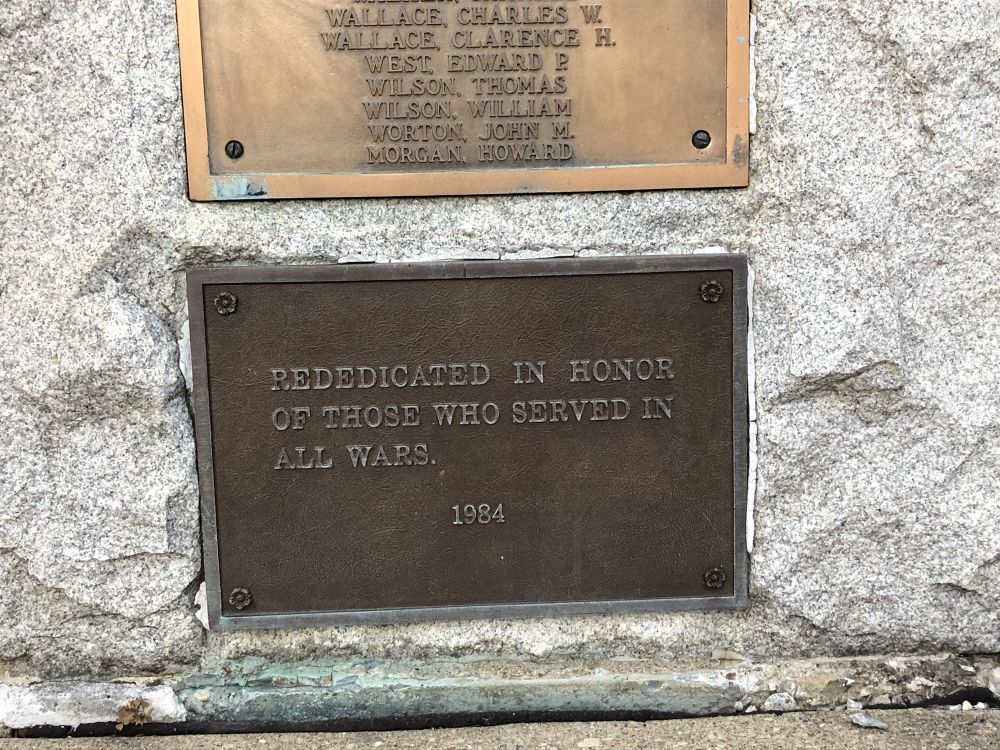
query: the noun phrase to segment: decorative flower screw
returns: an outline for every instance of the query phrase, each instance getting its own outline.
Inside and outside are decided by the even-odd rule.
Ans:
[[[723,587],[727,579],[725,572],[720,568],[713,568],[704,574],[703,579],[706,586],[711,589],[718,589]]]
[[[237,308],[237,300],[236,296],[228,292],[222,292],[215,297],[214,302],[217,312],[221,315],[229,315],[235,312]]]
[[[229,603],[237,609],[241,611],[252,604],[252,596],[250,590],[243,588],[237,588],[232,591],[229,597]]]
[[[716,303],[722,298],[724,291],[722,284],[716,280],[709,280],[702,283],[699,292],[702,300],[708,303]]]

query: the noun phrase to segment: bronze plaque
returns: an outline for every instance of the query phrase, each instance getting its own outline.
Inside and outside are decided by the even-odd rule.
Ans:
[[[749,120],[749,0],[605,0],[599,3],[524,0],[177,0],[190,198],[195,200],[544,192],[737,186],[747,185]]]
[[[745,505],[747,489],[746,264],[739,255],[625,259],[191,270],[188,277],[195,379],[194,394],[210,619],[216,628],[598,612],[740,607],[746,603]]]

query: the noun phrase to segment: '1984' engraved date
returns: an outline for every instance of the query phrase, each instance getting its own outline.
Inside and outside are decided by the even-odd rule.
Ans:
[[[495,506],[488,504],[467,504],[463,506],[457,504],[451,507],[454,513],[453,525],[463,525],[501,523],[506,523],[502,503]]]

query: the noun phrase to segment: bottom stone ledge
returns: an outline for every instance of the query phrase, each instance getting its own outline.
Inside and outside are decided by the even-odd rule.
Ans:
[[[569,658],[540,661],[472,657],[416,662],[394,662],[360,658],[335,662],[277,663],[257,658],[204,664],[198,671],[149,684],[121,682],[48,682],[0,685],[0,723],[12,730],[72,727],[89,734],[184,733],[203,731],[411,729],[534,721],[607,719],[650,720],[664,718],[841,709],[896,708],[953,704],[984,707],[1000,705],[1000,662],[997,658],[942,655],[922,657],[835,659],[756,663],[724,651],[701,664],[624,659],[593,661]]]

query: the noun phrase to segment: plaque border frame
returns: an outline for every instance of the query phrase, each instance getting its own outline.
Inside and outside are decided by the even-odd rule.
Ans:
[[[376,173],[348,172],[315,174],[295,173],[247,173],[212,175],[210,165],[199,0],[176,0],[182,104],[187,168],[188,198],[193,201],[255,200],[268,199],[425,196],[554,193],[649,190],[687,188],[747,187],[749,183],[750,89],[751,54],[750,0],[727,0],[727,130],[726,161],[721,163],[507,169],[480,169]]]
[[[192,400],[200,498],[203,556],[209,629],[221,631],[334,625],[385,624],[451,620],[502,619],[589,614],[683,612],[697,610],[743,610],[749,606],[749,555],[747,542],[750,432],[749,332],[748,258],[741,254],[686,255],[507,261],[441,261],[418,263],[259,267],[225,266],[188,269],[186,276],[192,361]],[[477,279],[684,272],[692,271],[731,271],[733,282],[733,458],[734,558],[732,562],[734,595],[645,599],[444,606],[300,613],[223,615],[214,480],[214,471],[203,287],[209,284],[237,284]]]

